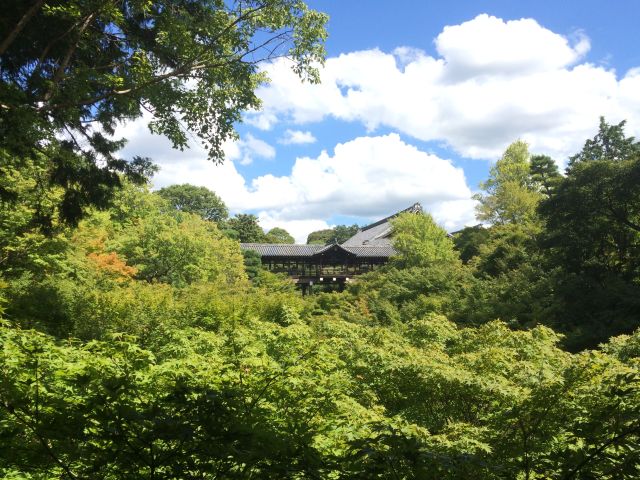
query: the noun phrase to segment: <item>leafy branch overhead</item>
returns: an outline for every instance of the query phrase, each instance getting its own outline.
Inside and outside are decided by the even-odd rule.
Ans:
[[[67,189],[81,191],[97,187],[72,174],[83,168],[98,168],[104,178],[93,178],[103,189],[118,183],[111,173],[127,171],[127,164],[115,155],[124,143],[112,137],[119,123],[148,115],[150,130],[170,139],[175,148],[187,148],[189,131],[194,133],[208,151],[211,161],[223,161],[223,141],[235,137],[234,123],[241,120],[242,111],[260,106],[254,90],[267,79],[259,69],[260,63],[283,56],[290,59],[293,70],[304,80],[319,81],[317,66],[323,62],[326,16],[308,8],[301,0],[244,0],[229,2],[218,0],[129,0],[125,1],[81,0],[10,0],[4,3],[0,32],[0,146],[15,154],[45,153],[62,173],[52,181]],[[148,164],[133,165],[135,171],[148,173]],[[68,155],[79,156],[81,160],[71,160]],[[91,204],[91,198],[85,198],[84,203]]]

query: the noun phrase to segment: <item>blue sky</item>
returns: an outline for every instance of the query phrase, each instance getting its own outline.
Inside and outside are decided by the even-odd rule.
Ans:
[[[154,181],[156,187],[185,182],[206,186],[219,193],[233,212],[257,213],[264,229],[283,226],[302,242],[310,231],[341,223],[364,224],[420,201],[445,228],[452,230],[475,222],[472,195],[506,145],[519,138],[528,141],[532,152],[549,154],[561,165],[595,132],[600,114],[612,121],[628,120],[628,134],[640,135],[640,35],[635,24],[640,12],[640,2],[550,1],[362,1],[308,0],[310,7],[329,13],[327,56],[320,87],[299,83],[284,60],[265,66],[272,83],[259,89],[264,110],[248,113],[238,128],[241,141],[227,144],[227,162],[221,167],[212,166],[198,147],[184,153],[172,151],[166,141],[149,135],[142,121],[125,126],[122,133],[131,140],[124,153],[149,155],[162,169]]]

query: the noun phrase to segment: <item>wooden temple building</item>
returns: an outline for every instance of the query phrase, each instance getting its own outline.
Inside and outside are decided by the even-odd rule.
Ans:
[[[320,245],[288,244],[241,243],[241,249],[254,251],[260,254],[263,267],[275,273],[286,273],[299,285],[304,293],[309,293],[314,285],[336,285],[340,290],[355,276],[371,271],[388,262],[390,257],[396,253],[391,242],[392,227],[390,220],[400,214],[406,212],[418,213],[422,211],[421,205],[417,203],[410,207],[359,229],[356,234],[341,244]]]

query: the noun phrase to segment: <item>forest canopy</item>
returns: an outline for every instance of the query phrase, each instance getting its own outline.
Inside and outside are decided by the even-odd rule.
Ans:
[[[483,227],[471,227],[450,237],[428,214],[405,213],[393,220],[397,256],[388,265],[360,278],[345,291],[302,297],[290,281],[260,268],[260,260],[241,255],[239,243],[223,230],[232,220],[213,220],[174,206],[171,198],[126,181],[109,210],[91,210],[77,227],[65,227],[47,236],[30,221],[34,212],[30,177],[24,169],[13,173],[15,202],[2,204],[0,221],[10,229],[1,236],[2,268],[0,350],[0,474],[5,478],[373,478],[576,478],[635,479],[640,471],[640,332],[638,328],[638,272],[633,249],[638,240],[632,180],[639,158],[577,160],[563,176],[518,146],[522,182],[501,190],[504,177],[497,169],[484,198],[491,206],[513,205],[506,192],[520,189],[537,200],[532,211],[521,217]],[[588,245],[602,231],[615,232],[625,243],[608,243],[608,251]],[[581,226],[593,234],[576,236],[563,216],[577,220],[582,212],[593,220]],[[578,245],[586,253],[574,257]]]
[[[47,170],[48,184],[62,189],[57,216],[75,224],[88,206],[106,207],[123,174],[140,183],[151,173],[151,163],[145,158],[123,159],[117,154],[127,139],[113,138],[118,122],[148,115],[150,131],[168,138],[176,149],[188,148],[188,132],[194,133],[216,163],[223,160],[222,142],[236,137],[234,124],[241,120],[241,112],[260,106],[254,90],[268,79],[259,70],[260,63],[283,56],[290,59],[293,70],[303,79],[314,82],[318,80],[317,65],[323,62],[326,16],[309,8],[300,0],[247,0],[227,2],[218,0],[133,0],[121,1],[83,0],[9,0],[3,3],[3,14],[0,22],[0,153],[40,164]]]
[[[640,144],[619,125],[601,120],[598,131],[559,173],[556,160],[530,152],[527,143],[517,139],[495,163],[477,198],[480,225],[449,234],[427,213],[405,213],[392,220],[395,255],[389,263],[357,278],[343,291],[302,296],[290,279],[262,268],[259,255],[243,254],[239,242],[292,242],[284,229],[262,230],[255,215],[241,213],[229,218],[227,207],[215,193],[189,184],[150,191],[151,160],[117,158],[120,140],[111,138],[115,122],[153,111],[152,129],[184,148],[183,120],[207,145],[214,162],[243,109],[257,105],[254,89],[263,79],[256,62],[284,53],[293,59],[294,71],[314,82],[316,62],[321,61],[326,17],[295,0],[225,2],[216,0],[92,1],[8,0],[0,25],[0,475],[8,479],[377,479],[638,479],[640,470]],[[333,243],[358,227],[340,226],[310,235],[309,243]]]

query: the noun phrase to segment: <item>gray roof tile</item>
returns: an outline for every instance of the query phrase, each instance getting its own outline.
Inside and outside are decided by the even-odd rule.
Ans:
[[[251,243],[241,243],[240,245],[242,250],[252,250],[258,252],[261,256],[288,257],[309,257],[324,250],[327,246],[319,245],[287,244],[273,244]]]
[[[396,253],[395,250],[391,244],[386,245],[358,246],[343,246],[344,249],[349,252],[355,254],[359,258],[387,258],[394,255]]]
[[[324,246],[320,245],[278,244],[240,243],[241,249],[255,251],[263,257],[311,257],[330,249],[335,245]],[[396,252],[390,244],[386,245],[355,246],[351,247],[345,246],[339,246],[337,247],[355,255],[359,258],[387,258]]]
[[[389,220],[404,212],[417,212],[422,210],[421,205],[417,203],[404,210],[362,228],[353,236],[338,247],[360,258],[387,258],[395,254],[390,237],[391,233],[391,225]],[[257,252],[263,257],[287,257],[291,258],[312,257],[332,248],[335,245],[326,245],[280,244],[248,243],[241,243],[241,249],[246,250],[252,250]]]
[[[371,224],[361,228],[356,234],[341,244],[346,247],[370,245],[373,246],[392,246],[390,237],[392,228],[390,220],[405,212],[422,212],[421,204],[417,203],[410,207]]]

